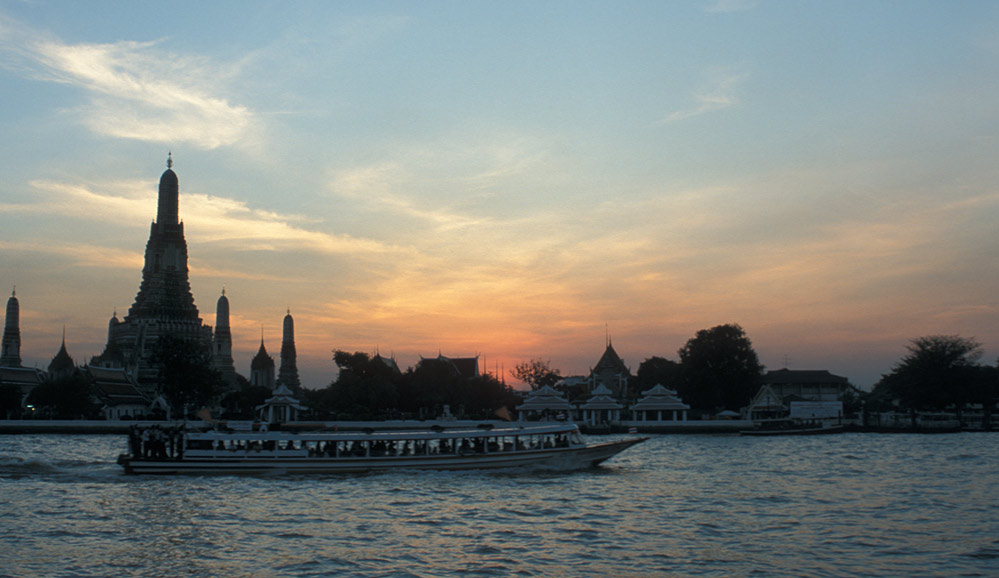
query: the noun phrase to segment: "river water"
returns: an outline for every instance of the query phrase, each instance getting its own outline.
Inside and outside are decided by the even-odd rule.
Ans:
[[[0,577],[144,576],[305,577],[318,576],[413,577],[542,576],[546,577],[757,576],[834,577],[845,576],[999,576],[999,433],[937,434],[852,434],[812,437],[746,438],[729,435],[659,435],[597,468],[575,473],[395,472],[366,475],[240,477],[125,477],[112,462],[125,445],[123,436],[24,435],[0,437]]]

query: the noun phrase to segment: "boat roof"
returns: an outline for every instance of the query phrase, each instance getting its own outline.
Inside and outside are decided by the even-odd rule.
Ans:
[[[578,431],[577,425],[570,423],[532,426],[482,428],[426,429],[406,431],[402,430],[382,431],[295,432],[289,431],[249,432],[223,432],[214,430],[206,432],[190,432],[186,434],[189,440],[205,440],[284,441],[295,440],[318,441],[360,441],[367,440],[378,441],[452,439],[475,437],[487,437],[529,435],[564,434]]]

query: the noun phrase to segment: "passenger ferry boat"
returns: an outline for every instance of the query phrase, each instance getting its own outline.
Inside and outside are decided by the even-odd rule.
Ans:
[[[644,437],[593,444],[585,443],[576,425],[572,423],[495,427],[488,424],[475,428],[444,429],[440,427],[411,431],[308,432],[304,433],[259,430],[246,432],[161,430],[155,427],[143,430],[136,429],[130,434],[129,453],[120,455],[117,460],[127,474],[290,473],[352,473],[399,469],[450,470],[512,468],[533,468],[545,470],[570,470],[591,467],[648,438]]]

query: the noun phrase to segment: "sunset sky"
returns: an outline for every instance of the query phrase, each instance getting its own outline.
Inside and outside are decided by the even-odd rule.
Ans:
[[[780,2],[727,0],[696,2],[56,2],[0,1],[0,298],[17,286],[24,365],[47,367],[65,330],[69,352],[79,364],[102,351],[111,314],[125,315],[138,290],[145,246],[168,151],[179,179],[193,294],[206,324],[215,325],[215,303],[223,287],[230,301],[237,370],[245,375],[262,336],[276,358],[286,309],[294,315],[302,384],[321,388],[333,379],[332,349],[394,355],[405,368],[424,356],[480,356],[491,373],[539,357],[567,375],[588,373],[610,339],[632,371],[653,354],[671,358],[696,331],[727,323],[741,324],[767,368],[826,369],[866,388],[903,355],[908,340],[933,333],[978,338],[993,365],[999,349],[999,2]]]

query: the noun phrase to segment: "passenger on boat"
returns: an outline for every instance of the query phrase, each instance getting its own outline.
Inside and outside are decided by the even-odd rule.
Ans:
[[[180,458],[183,454],[182,440],[183,434],[178,428],[163,429],[158,424],[144,428],[133,426],[129,433],[129,450],[134,457],[142,459],[157,459]]]
[[[130,455],[135,456],[139,456],[141,453],[141,440],[137,425],[134,424],[129,427],[129,447]]]

